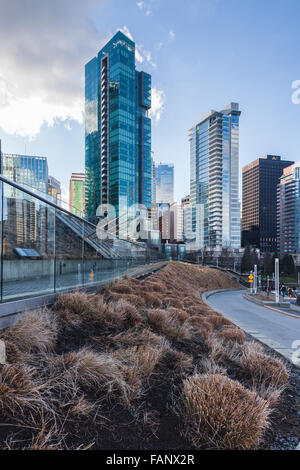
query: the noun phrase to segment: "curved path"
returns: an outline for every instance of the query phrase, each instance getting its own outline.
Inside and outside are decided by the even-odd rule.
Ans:
[[[234,323],[256,338],[276,349],[289,350],[285,351],[289,357],[292,351],[292,343],[298,340],[300,343],[300,319],[288,316],[256,304],[249,301],[243,297],[244,291],[230,291],[217,293],[210,296],[204,301],[213,308],[220,312]]]

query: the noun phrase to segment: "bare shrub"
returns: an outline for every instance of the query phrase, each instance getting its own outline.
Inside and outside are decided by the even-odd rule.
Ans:
[[[269,424],[268,417],[270,412],[267,402],[258,396],[255,392],[245,389],[240,383],[220,374],[213,374],[209,375],[194,375],[184,381],[182,401],[182,413],[187,429],[186,434],[188,439],[197,447],[205,443],[216,449],[251,449],[259,444]]]
[[[54,347],[56,342],[58,331],[57,321],[54,315],[46,309],[42,309],[34,313],[25,316],[20,320],[5,330],[3,337],[4,341],[7,341],[16,345],[20,351],[26,353],[51,351]]]

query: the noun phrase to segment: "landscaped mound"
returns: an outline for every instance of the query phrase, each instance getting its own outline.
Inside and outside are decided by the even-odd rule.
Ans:
[[[212,310],[201,300],[200,293],[208,289],[239,287],[227,275],[219,271],[176,262],[171,262],[159,272],[143,281],[127,278],[112,283],[97,294],[74,293],[60,295],[52,310],[44,310],[28,315],[2,333],[7,352],[7,364],[0,367],[0,449],[157,449],[194,448],[249,449],[259,446],[270,423],[269,415],[277,405],[280,395],[288,381],[288,372],[283,363],[273,357],[266,356],[256,343],[247,343],[245,334],[220,314]]]

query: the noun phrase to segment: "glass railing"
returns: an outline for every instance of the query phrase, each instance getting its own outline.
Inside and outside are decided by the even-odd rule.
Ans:
[[[48,195],[38,194],[0,175],[1,268],[0,273],[0,302],[3,303],[26,298],[46,295],[73,289],[107,283],[126,274],[132,275],[142,270],[143,266],[165,260],[165,255],[144,245],[116,238],[106,239],[98,238],[95,226],[54,203]]]

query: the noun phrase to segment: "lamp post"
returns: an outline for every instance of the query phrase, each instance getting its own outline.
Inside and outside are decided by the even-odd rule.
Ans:
[[[275,260],[275,299],[276,303],[279,303],[279,260],[277,257]]]

